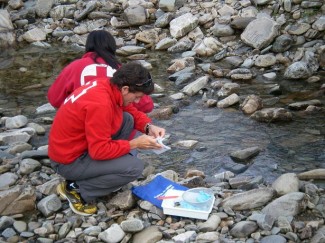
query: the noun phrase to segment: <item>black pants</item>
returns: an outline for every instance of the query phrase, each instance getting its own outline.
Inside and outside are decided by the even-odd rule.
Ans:
[[[79,187],[82,198],[87,202],[93,202],[98,197],[107,195],[132,181],[138,178],[142,173],[144,166],[142,161],[132,154],[128,154],[115,159],[97,161],[92,159],[87,152],[86,152],[72,163],[67,165],[54,162],[51,163],[56,172],[65,178],[65,179],[75,181]],[[116,140],[119,139],[128,139],[134,126],[133,117],[128,113],[123,113],[123,122],[121,128],[118,133],[111,137]]]

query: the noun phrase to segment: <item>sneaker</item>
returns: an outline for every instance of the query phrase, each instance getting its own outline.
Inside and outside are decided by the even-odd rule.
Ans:
[[[64,199],[65,199],[69,201],[69,205],[73,212],[77,214],[85,216],[89,216],[96,213],[98,208],[94,205],[86,204],[82,199],[80,195],[77,191],[71,190],[71,191],[66,189],[66,184],[65,182],[61,182],[57,187],[57,192],[63,200]]]

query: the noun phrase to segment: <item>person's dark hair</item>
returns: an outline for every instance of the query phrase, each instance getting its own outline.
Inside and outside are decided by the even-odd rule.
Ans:
[[[129,91],[133,93],[138,92],[142,92],[147,95],[151,94],[154,90],[154,84],[151,76],[148,70],[141,64],[137,62],[129,62],[131,63],[124,64],[116,71],[110,81],[121,89],[124,85],[129,87]]]
[[[115,69],[119,68],[120,64],[115,55],[116,53],[116,42],[114,38],[108,31],[104,30],[94,30],[88,35],[85,48],[86,52],[94,52],[93,60],[96,62],[99,57],[103,58],[108,65]]]

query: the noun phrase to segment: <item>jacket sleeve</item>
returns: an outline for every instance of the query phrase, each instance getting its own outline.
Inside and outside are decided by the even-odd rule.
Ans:
[[[130,113],[133,116],[135,125],[134,124],[135,129],[143,133],[145,132],[144,129],[144,128],[146,124],[151,122],[151,119],[144,113],[140,111],[136,108],[135,108],[133,104],[130,104],[130,105],[123,107],[123,110]]]
[[[153,110],[154,106],[154,104],[152,98],[148,95],[144,95],[140,100],[139,102],[133,102],[133,106],[139,110],[140,111],[145,113],[149,113]]]
[[[89,154],[93,159],[98,160],[104,160],[117,158],[122,156],[130,152],[130,146],[129,141],[125,140],[112,140],[111,136],[112,132],[111,124],[112,124],[114,117],[112,114],[112,108],[108,105],[103,106],[103,105],[98,106],[98,104],[94,105],[90,104],[86,107],[86,114],[85,127],[86,137],[88,144],[88,150]]]
[[[77,87],[74,87],[74,81],[73,83],[74,78],[71,73],[71,68],[69,68],[69,64],[67,67],[62,70],[62,71],[50,87],[48,91],[47,96],[49,102],[53,107],[58,108],[62,105],[66,97],[70,95],[74,90]]]

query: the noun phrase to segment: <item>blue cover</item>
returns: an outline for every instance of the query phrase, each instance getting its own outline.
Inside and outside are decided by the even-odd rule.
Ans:
[[[188,190],[188,188],[184,186],[177,184],[177,183],[163,177],[164,176],[158,175],[151,181],[147,184],[142,186],[133,187],[132,192],[138,197],[142,199],[150,202],[154,205],[160,208],[162,208],[161,204],[163,200],[158,200],[157,198],[164,195],[169,189],[179,190],[184,191]]]

